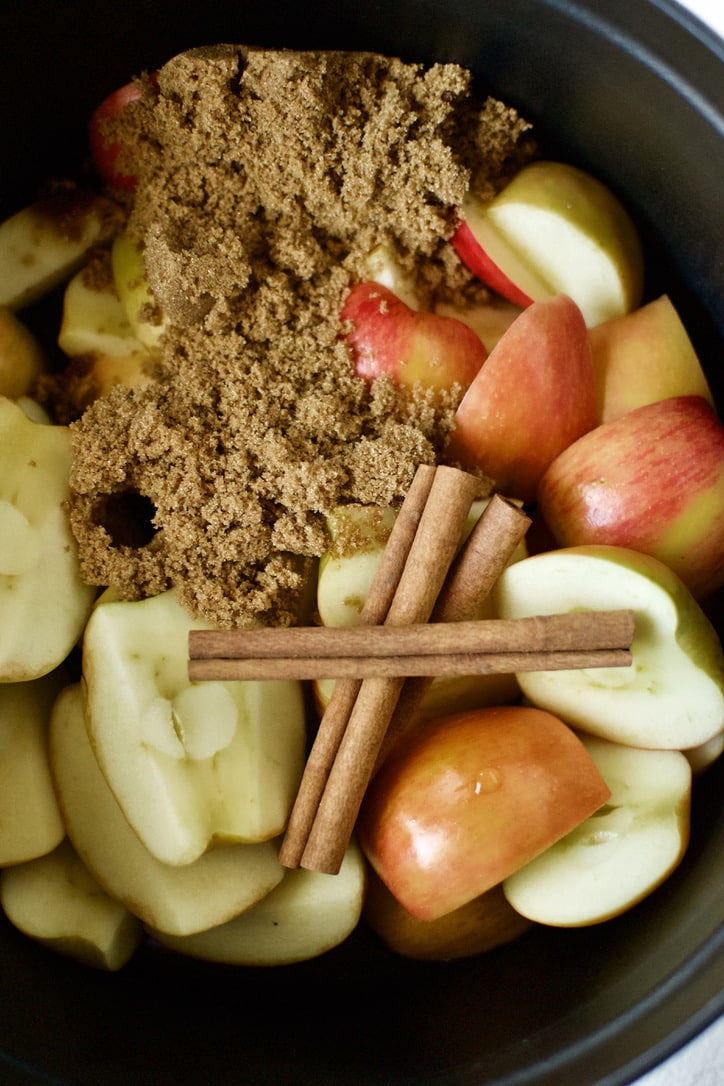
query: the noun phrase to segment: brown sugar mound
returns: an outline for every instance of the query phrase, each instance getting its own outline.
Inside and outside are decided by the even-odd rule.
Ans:
[[[173,585],[190,611],[222,626],[295,622],[311,563],[328,545],[325,514],[342,502],[390,505],[401,500],[419,463],[438,459],[461,393],[399,388],[385,378],[369,384],[355,376],[338,314],[349,283],[364,277],[366,256],[381,244],[416,275],[425,298],[465,291],[470,281],[446,245],[456,225],[456,210],[470,182],[493,189],[531,153],[526,123],[498,102],[474,102],[468,72],[455,65],[418,66],[371,54],[282,52],[220,46],[190,51],[168,62],[117,122],[118,138],[131,150],[138,184],[126,228],[143,249],[149,286],[168,323],[151,382],[135,389],[119,387],[92,405],[75,425],[70,515],[86,580],[114,587],[122,598],[139,598]],[[140,507],[149,521],[147,533],[129,540],[113,528],[113,510]]]

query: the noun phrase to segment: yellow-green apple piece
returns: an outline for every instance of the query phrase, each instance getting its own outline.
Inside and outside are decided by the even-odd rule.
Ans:
[[[140,944],[143,934],[142,925],[125,907],[106,895],[66,839],[52,852],[38,859],[4,870],[0,875],[0,900],[10,922],[26,935],[57,952],[89,966],[110,971],[117,971],[129,961]]]
[[[455,414],[453,427],[445,453],[446,460],[470,470],[479,469],[494,480],[498,491],[526,501],[534,499],[538,482],[549,464],[569,445],[596,425],[595,383],[588,335],[579,307],[564,294],[529,306],[508,328],[469,387]]]
[[[121,233],[114,238],[111,253],[112,269],[115,288],[134,335],[146,348],[153,351],[157,348],[166,330],[167,322],[154,297],[148,283],[143,255],[140,249],[128,235]]]
[[[104,356],[125,356],[138,352],[145,352],[143,345],[136,336],[113,283],[95,284],[86,269],[81,269],[66,285],[63,298],[63,310],[57,345],[69,357],[81,355]]]
[[[632,609],[636,621],[632,650],[633,661],[630,667],[522,673],[517,676],[522,692],[534,704],[562,717],[566,722],[589,733],[630,746],[664,749],[687,749],[706,743],[724,728],[724,655],[715,629],[689,591],[669,568],[652,557],[631,550],[604,546],[585,546],[556,550],[533,556],[505,570],[494,588],[494,598],[501,618],[512,618],[587,610]]]
[[[598,421],[607,422],[645,404],[682,395],[702,396],[715,408],[713,396],[693,345],[675,308],[667,294],[630,313],[606,321],[591,329],[589,334],[597,389]]]
[[[363,261],[362,270],[363,279],[384,286],[411,309],[416,310],[421,308],[420,294],[412,271],[405,267],[400,259],[388,243],[381,243],[370,252]]]
[[[65,829],[54,788],[49,765],[47,744],[48,728],[52,704],[64,680],[55,672],[41,678],[25,682],[0,684],[0,867],[33,859],[53,850],[65,836]]]
[[[576,927],[598,923],[620,915],[655,890],[679,864],[689,841],[691,768],[681,752],[634,749],[585,735],[582,740],[612,792],[607,804],[561,840],[504,881],[503,889],[509,904],[530,920],[553,926]]]
[[[45,425],[31,421],[19,406],[9,399],[0,398],[0,681],[15,682],[38,677],[56,668],[73,648],[81,634],[94,599],[95,589],[82,583],[75,542],[69,527],[65,504],[69,497],[69,476],[71,461],[70,433],[66,427]]]
[[[421,723],[401,739],[368,788],[357,825],[361,847],[371,865],[403,907],[418,919],[432,921],[459,908],[493,887],[582,822],[609,799],[609,790],[579,739],[559,718],[530,706],[503,706],[475,710]]]
[[[513,908],[507,901],[499,884],[457,909],[435,920],[421,920],[415,917],[402,906],[375,873],[371,871],[368,876],[368,885],[363,913],[366,922],[391,951],[397,954],[411,959],[432,961],[451,960],[477,955],[509,942],[530,929],[531,923]]]
[[[561,453],[546,470],[538,489],[539,511],[560,547],[599,543],[630,548],[647,553],[669,565],[698,599],[710,594],[724,582],[724,426],[705,399],[695,396],[680,396],[644,405],[587,433]]]
[[[50,731],[50,760],[59,802],[68,836],[89,870],[108,894],[122,903],[148,925],[175,935],[186,935],[223,923],[257,902],[280,882],[285,872],[279,863],[274,841],[245,845],[229,845],[211,850],[188,865],[174,866],[162,863],[149,852],[128,823],[98,765],[87,734],[81,688],[77,684],[64,689],[54,705]]]
[[[493,296],[490,300],[484,303],[471,303],[461,306],[446,302],[440,302],[435,305],[434,311],[441,315],[455,318],[467,324],[481,339],[488,353],[492,351],[514,320],[520,315],[522,307],[509,302],[502,298]]]
[[[0,304],[16,310],[30,304],[62,283],[78,269],[92,247],[110,238],[115,230],[118,214],[117,208],[106,198],[83,190],[70,190],[22,209],[0,224]]]
[[[640,239],[628,212],[607,186],[582,170],[561,162],[539,161],[525,166],[490,202],[482,202],[470,191],[461,207],[462,222],[452,241],[463,262],[491,288],[520,306],[565,292],[577,302],[589,327],[638,307],[643,288],[643,260]]]
[[[29,420],[39,424],[51,424],[52,420],[44,407],[34,399],[28,396],[19,396],[15,401]]]
[[[384,286],[370,281],[356,283],[351,289],[342,307],[341,318],[348,328],[344,336],[350,348],[355,372],[369,382],[384,375],[401,385],[411,386],[418,383],[424,387],[446,390],[456,386],[466,390],[488,356],[486,350],[478,335],[464,322],[430,312],[413,310]]]
[[[188,679],[188,631],[209,626],[190,617],[171,590],[143,601],[102,603],[93,610],[83,638],[83,674],[87,691],[86,718],[91,741],[102,770],[124,814],[148,850],[165,864],[191,863],[214,844],[268,840],[283,832],[301,777],[305,751],[305,717],[301,684],[291,681],[190,683]]]
[[[687,749],[683,751],[695,774],[702,773],[720,757],[724,751],[724,729],[709,740],[699,746]]]
[[[359,848],[353,841],[348,848],[339,872],[331,875],[300,869],[289,870],[280,884],[257,904],[226,924],[183,938],[152,932],[161,943],[177,951],[200,959],[236,965],[259,966],[285,965],[317,957],[342,943],[355,930],[362,911],[366,878],[365,864]]]
[[[17,399],[31,392],[38,376],[45,370],[47,365],[45,355],[38,341],[26,325],[6,306],[0,304],[0,394],[10,399]]]

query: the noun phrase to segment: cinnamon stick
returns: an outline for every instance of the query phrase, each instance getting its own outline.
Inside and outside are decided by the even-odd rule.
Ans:
[[[332,873],[339,871],[367,785],[372,774],[382,741],[404,683],[402,678],[363,679],[333,764],[300,862],[305,868]],[[478,481],[469,474],[453,468],[443,466],[436,469],[432,487],[386,620],[386,624],[397,625],[428,622],[459,544],[460,535],[478,487]]]
[[[328,776],[361,686],[361,678],[338,680],[321,721],[305,767],[301,783],[290,817],[279,855],[282,865],[292,868],[298,867]],[[360,615],[360,625],[380,625],[386,617],[395,594],[435,477],[436,469],[431,465],[421,465],[417,471],[394,524]]]

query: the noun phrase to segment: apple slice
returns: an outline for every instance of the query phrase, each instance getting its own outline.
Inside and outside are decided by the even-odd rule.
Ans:
[[[352,351],[356,373],[369,381],[386,374],[399,384],[411,386],[417,383],[429,388],[450,389],[457,385],[466,390],[488,356],[485,348],[478,336],[463,322],[429,312],[416,312],[385,287],[373,282],[361,282],[352,287],[343,305],[341,318],[351,326],[345,337]]]
[[[30,393],[38,376],[48,367],[44,352],[33,334],[13,313],[7,306],[0,305],[0,394],[10,399],[17,399]]]
[[[69,476],[71,460],[70,434],[67,428],[32,422],[15,402],[0,397],[0,681],[24,681],[50,672],[64,660],[79,638],[91,608],[96,591],[81,581],[76,546],[68,524],[65,504],[69,497]]]
[[[702,396],[714,408],[714,400],[697,355],[677,312],[668,296],[664,295],[633,312],[608,320],[591,329],[589,333],[597,391],[599,422],[607,422],[643,405],[678,396]]]
[[[63,311],[57,343],[61,350],[70,357],[81,355],[104,355],[120,357],[137,352],[147,353],[140,340],[135,336],[130,322],[113,283],[109,282],[101,286],[94,284],[85,268],[80,270],[66,285],[63,298]]]
[[[158,348],[160,341],[166,330],[167,321],[152,293],[147,280],[143,254],[136,244],[125,234],[121,233],[114,238],[111,252],[113,277],[116,291],[131,327],[134,336],[148,349],[152,351]]]
[[[363,802],[357,828],[362,848],[369,862],[404,908],[418,919],[432,921],[460,907],[490,889],[587,818],[609,798],[609,790],[582,744],[568,727],[553,715],[528,706],[504,706],[461,713],[419,724],[402,739],[372,781]]]
[[[685,756],[677,751],[638,750],[584,735],[582,740],[612,792],[606,805],[553,846],[504,881],[503,889],[508,902],[525,917],[542,924],[569,927],[588,925],[611,919],[633,906],[657,888],[677,866],[685,852],[689,838],[691,770]]]
[[[457,909],[435,920],[421,920],[408,913],[374,872],[370,872],[363,915],[370,927],[393,953],[412,959],[432,961],[453,960],[480,954],[511,941],[531,928],[531,924],[507,902],[500,885],[496,886]]]
[[[282,833],[301,777],[306,743],[304,706],[300,683],[285,681],[190,684],[187,675],[189,630],[208,627],[185,613],[172,590],[144,601],[102,603],[95,608],[86,627],[83,649],[83,673],[87,689],[87,727],[99,764],[124,814],[148,850],[162,862],[178,865],[193,862],[213,844],[263,841]]]
[[[483,204],[471,191],[462,205],[462,223],[452,241],[462,261],[489,286],[517,305],[526,305],[565,292],[578,304],[589,327],[633,309],[640,303],[643,281],[643,258],[639,239],[631,218],[610,189],[589,174],[565,163],[539,161],[524,167],[492,201]]]
[[[445,458],[468,469],[480,469],[494,480],[497,490],[524,500],[533,500],[539,479],[552,461],[574,441],[597,424],[594,375],[586,328],[579,307],[565,294],[530,306],[508,328],[471,384],[457,411]]]
[[[48,726],[52,705],[63,681],[59,673],[55,672],[40,679],[18,683],[0,683],[0,845],[0,866],[25,862],[52,851],[65,836],[65,829],[56,798],[48,762],[47,742]]]
[[[115,231],[118,219],[118,209],[107,199],[85,190],[64,188],[56,195],[24,208],[0,224],[0,304],[15,310],[30,304],[69,278],[84,261],[91,247],[109,239]]]
[[[363,279],[376,283],[390,291],[413,311],[421,308],[421,302],[419,292],[413,274],[404,267],[389,244],[380,244],[368,254],[363,263]]]
[[[273,842],[215,848],[188,865],[172,866],[159,862],[145,847],[129,825],[97,763],[88,738],[80,686],[69,686],[60,695],[53,710],[50,732],[50,761],[67,834],[84,862],[107,893],[152,927],[178,935],[186,935],[223,923],[253,905],[280,882],[285,872],[277,860],[277,848]]]
[[[289,870],[280,884],[256,905],[228,923],[184,938],[152,932],[160,942],[174,950],[200,959],[237,965],[258,966],[285,965],[317,957],[343,942],[356,927],[361,914],[365,889],[366,869],[359,847],[353,841],[348,848],[339,872],[331,875],[300,869]]]
[[[0,900],[7,916],[13,925],[25,934],[55,951],[75,959],[86,965],[115,972],[128,962],[139,946],[143,932],[139,922],[128,910],[105,894],[66,840],[47,856],[4,870],[0,876]]]
[[[682,396],[646,404],[612,421],[596,427],[566,449],[551,463],[538,485],[539,510],[560,546],[600,543],[631,548],[652,555],[670,566],[697,598],[703,598],[724,583],[724,426],[706,401],[697,396]]]
[[[632,644],[633,664],[627,668],[520,673],[517,677],[522,690],[532,703],[557,715],[570,724],[598,736],[627,745],[663,749],[685,749],[706,743],[724,727],[724,655],[715,630],[685,586],[664,564],[651,557],[623,548],[583,545],[536,555],[504,570],[493,592],[500,617],[511,618],[582,610],[633,609],[636,633]]]
[[[137,182],[135,175],[121,172],[118,167],[117,160],[122,148],[121,144],[114,140],[110,139],[106,130],[108,123],[118,116],[129,104],[141,98],[142,94],[142,85],[138,82],[130,82],[118,88],[101,101],[91,115],[88,132],[90,150],[93,163],[100,177],[107,185],[130,192],[135,190]]]
[[[512,323],[521,313],[521,307],[498,297],[492,297],[489,301],[461,306],[439,301],[434,308],[435,313],[463,321],[479,336],[489,355]]]

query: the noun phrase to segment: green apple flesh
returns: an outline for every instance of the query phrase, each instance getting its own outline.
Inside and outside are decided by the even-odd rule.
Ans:
[[[148,349],[153,350],[157,347],[166,329],[166,321],[155,300],[148,284],[143,256],[136,244],[126,235],[121,233],[114,239],[111,252],[113,277],[115,288],[134,335]]]
[[[209,851],[190,864],[179,866],[163,864],[148,851],[129,825],[99,767],[88,738],[80,686],[69,686],[60,694],[53,711],[50,734],[50,759],[59,801],[68,835],[84,862],[107,893],[152,927],[177,935],[187,935],[226,922],[261,899],[281,881],[285,871],[278,862],[276,845],[272,841],[246,845],[229,845]]]
[[[374,869],[403,907],[419,920],[436,920],[490,889],[587,818],[609,798],[609,791],[583,745],[569,728],[553,715],[527,706],[504,706],[470,711],[419,724],[403,738],[373,780],[363,801],[358,827],[362,849]]]
[[[102,603],[95,608],[86,628],[83,651],[83,673],[87,689],[87,726],[99,764],[123,812],[149,851],[164,863],[181,864],[192,862],[214,843],[262,841],[282,833],[301,777],[306,741],[304,708],[300,683],[285,681],[190,684],[187,675],[189,629],[209,627],[190,618],[171,591],[143,601]]]
[[[353,841],[348,848],[339,872],[331,875],[300,869],[289,870],[280,884],[255,906],[228,923],[185,938],[173,937],[157,932],[152,933],[165,945],[177,951],[200,959],[236,965],[259,966],[285,965],[317,957],[343,942],[357,926],[362,910],[366,878],[364,861],[357,845]]]
[[[17,399],[31,392],[36,379],[46,368],[46,361],[44,353],[35,337],[7,306],[0,306],[0,394],[10,399]]]
[[[538,554],[504,571],[493,592],[500,617],[510,618],[585,610],[632,609],[635,616],[635,634],[632,646],[633,664],[626,668],[520,673],[517,680],[526,697],[534,704],[560,716],[570,724],[598,736],[627,745],[663,749],[686,749],[706,743],[724,727],[724,656],[716,631],[683,583],[664,564],[651,557],[627,549],[602,546],[582,546]]]
[[[49,766],[47,746],[48,724],[54,699],[63,681],[59,674],[55,672],[42,678],[25,682],[0,684],[0,866],[24,862],[49,852],[57,846],[66,834],[54,789]]]
[[[560,547],[599,543],[627,547],[655,556],[673,569],[698,599],[710,594],[724,582],[724,426],[703,397],[681,396],[646,404],[610,422],[597,426],[563,451],[548,467],[538,487],[539,510]]]
[[[58,952],[90,966],[115,972],[128,962],[139,946],[143,933],[139,921],[123,906],[106,895],[66,840],[48,855],[2,872],[0,876],[0,900],[10,922],[26,935]]]
[[[583,742],[612,792],[607,804],[552,847],[503,882],[504,894],[515,909],[532,921],[555,926],[583,926],[605,921],[622,913],[651,893],[678,866],[689,840],[691,768],[681,752],[634,749],[593,737],[583,737]]]
[[[683,395],[703,396],[714,408],[713,397],[695,350],[676,310],[668,297],[664,295],[637,310],[604,322],[591,329],[589,335],[596,381],[599,422],[611,421],[645,404]]]
[[[71,461],[70,434],[66,427],[43,425],[31,421],[16,403],[0,397],[0,681],[13,682],[36,678],[54,669],[64,660],[81,635],[96,592],[81,581],[75,542],[69,528],[65,506],[69,496],[69,476]]]
[[[565,163],[541,161],[525,166],[490,203],[480,204],[472,194],[463,206],[463,217],[478,244],[502,274],[534,302],[562,292],[572,297],[579,306],[589,327],[636,308],[640,302],[643,282],[643,258],[638,234],[627,212],[609,188],[585,172]]]
[[[596,400],[594,376],[587,331],[579,307],[565,294],[529,306],[508,328],[473,381],[458,408],[444,458],[469,470],[479,469],[492,478],[498,491],[526,501],[534,499],[538,481],[554,459],[577,439],[596,425]]]
[[[98,355],[125,356],[145,349],[135,334],[114,285],[110,283],[98,286],[89,279],[86,269],[81,269],[67,284],[64,292],[62,320],[58,337],[58,345],[64,353],[70,357],[81,355]]]
[[[91,248],[111,236],[117,213],[110,201],[94,194],[79,192],[60,194],[58,198],[25,207],[0,224],[0,304],[16,310],[35,301],[65,281],[82,264]]]

